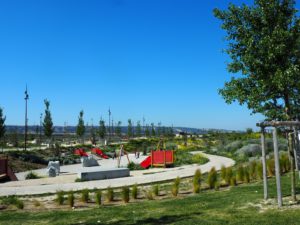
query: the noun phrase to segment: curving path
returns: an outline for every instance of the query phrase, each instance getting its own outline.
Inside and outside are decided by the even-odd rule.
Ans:
[[[31,195],[49,193],[54,193],[58,190],[67,191],[75,191],[85,189],[105,189],[109,186],[115,188],[137,184],[145,184],[175,179],[178,176],[182,178],[193,176],[196,169],[201,169],[202,173],[208,172],[213,167],[220,171],[221,166],[229,167],[234,165],[235,161],[229,158],[213,155],[203,153],[198,151],[192,154],[201,153],[209,159],[209,162],[203,165],[189,165],[173,168],[156,168],[147,170],[135,171],[131,171],[131,176],[123,178],[105,180],[82,182],[75,183],[76,174],[62,175],[55,178],[46,178],[35,180],[30,180],[11,182],[0,184],[0,196],[19,195]]]

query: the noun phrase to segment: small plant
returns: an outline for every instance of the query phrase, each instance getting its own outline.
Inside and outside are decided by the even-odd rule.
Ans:
[[[237,181],[242,182],[244,181],[244,167],[241,165],[239,165],[237,169],[237,172],[236,177]]]
[[[77,178],[76,177],[75,182],[82,182],[81,178]]]
[[[17,205],[15,206],[19,209],[23,209],[24,207],[24,202],[22,200],[18,199],[18,200],[15,205]]]
[[[257,178],[257,163],[254,159],[254,161],[251,161],[249,166],[249,170],[250,176],[252,180],[256,180]]]
[[[257,173],[257,175],[260,180],[264,179],[263,178],[263,167],[262,162],[258,162],[257,165],[257,169],[256,167]]]
[[[267,168],[268,176],[274,176],[275,174],[275,163],[274,159],[271,159],[267,160]]]
[[[16,196],[10,196],[2,198],[1,202],[0,203],[7,206],[11,205],[15,205],[18,209],[22,209],[24,208],[24,204],[22,200],[21,200]]]
[[[82,189],[81,196],[81,201],[85,203],[88,203],[89,199],[89,190],[88,189],[84,189],[83,191]]]
[[[159,185],[157,184],[155,185],[153,185],[152,188],[153,193],[155,196],[159,196]]]
[[[244,170],[244,181],[245,183],[249,183],[250,182],[250,178],[249,167],[245,167]]]
[[[232,167],[228,167],[227,169],[226,167],[226,175],[225,180],[227,185],[230,185],[231,180],[233,176],[233,172]]]
[[[147,189],[145,192],[146,198],[149,200],[154,200],[153,193],[150,189]]]
[[[226,181],[227,170],[225,166],[223,165],[222,164],[221,171],[221,179],[225,181]]]
[[[125,186],[127,187],[123,187],[122,190],[122,198],[124,203],[128,203],[130,199],[130,192],[129,187]]]
[[[236,178],[234,177],[233,176],[230,180],[230,186],[236,186],[237,184]]]
[[[35,207],[37,207],[41,206],[41,204],[38,200],[34,200],[33,203]]]
[[[220,186],[220,183],[217,181],[215,184],[214,188],[216,191],[219,190]]]
[[[215,188],[217,180],[217,172],[215,168],[216,167],[212,167],[208,175],[207,179],[207,183],[210,189],[211,189]]]
[[[138,187],[136,183],[134,186],[133,184],[131,195],[132,193],[132,198],[135,199],[137,199],[138,195]]]
[[[64,193],[63,191],[57,191],[56,196],[56,201],[58,205],[63,205],[65,200]]]
[[[174,183],[173,183],[171,191],[173,196],[176,197],[177,196],[179,192],[180,179],[178,176],[174,181]]]
[[[25,176],[26,181],[27,180],[32,179],[38,179],[41,177],[39,176],[35,173],[36,172],[31,171]]]
[[[97,192],[96,190],[95,197],[95,201],[98,206],[100,206],[102,203],[102,193],[99,189]]]
[[[74,207],[74,201],[75,199],[73,191],[72,193],[71,191],[68,195],[68,204],[71,208]]]
[[[200,192],[201,184],[201,179],[202,175],[200,169],[197,169],[195,172],[193,180],[193,191],[194,193],[198,193]]]
[[[108,187],[107,190],[106,194],[106,198],[107,202],[112,202],[114,199],[114,192],[112,188],[110,187]]]

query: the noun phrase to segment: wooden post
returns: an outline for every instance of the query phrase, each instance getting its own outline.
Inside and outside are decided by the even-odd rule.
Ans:
[[[265,130],[262,126],[261,131],[261,140],[262,156],[263,173],[263,177],[264,193],[264,200],[267,200],[268,198],[268,188],[267,173],[266,158],[265,135]]]
[[[282,207],[282,197],[281,188],[280,171],[279,156],[278,147],[277,132],[277,128],[275,127],[273,131],[273,135],[274,151],[275,169],[276,178],[277,194],[278,203],[278,207]]]
[[[289,133],[288,136],[288,141],[289,149],[291,168],[291,193],[292,201],[296,202],[297,198],[296,200],[295,182],[296,184],[295,173],[295,158],[293,150],[293,140],[292,133]]]

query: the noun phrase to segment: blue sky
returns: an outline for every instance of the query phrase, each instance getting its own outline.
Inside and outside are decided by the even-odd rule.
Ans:
[[[29,125],[39,124],[39,116],[44,110],[43,99],[50,99],[54,125],[63,125],[65,121],[70,125],[75,125],[81,108],[85,113],[85,121],[89,123],[93,120],[95,125],[102,116],[107,122],[109,106],[115,121],[120,120],[126,125],[128,117],[135,121],[140,120],[145,116],[147,123],[157,123],[161,121],[163,125],[186,126],[200,128],[244,129],[248,127],[255,127],[255,123],[263,118],[259,115],[251,116],[249,110],[236,104],[227,105],[217,92],[231,76],[226,70],[226,62],[230,60],[222,51],[226,46],[224,39],[225,33],[220,28],[220,21],[213,17],[212,10],[216,7],[225,9],[230,1],[220,0],[201,1],[197,0],[119,0],[85,1],[71,0],[28,1],[1,0],[0,5],[0,76],[1,80],[0,97],[0,105],[7,117],[6,124],[24,125],[24,88],[28,85],[30,98],[28,108]],[[236,4],[250,3],[253,1],[231,1]]]

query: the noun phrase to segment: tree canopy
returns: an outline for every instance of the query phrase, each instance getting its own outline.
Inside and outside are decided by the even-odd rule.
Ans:
[[[102,119],[101,118],[99,122],[99,126],[98,133],[100,138],[104,139],[106,135],[106,130],[105,121]]]
[[[46,108],[45,109],[45,114],[43,123],[44,133],[46,137],[51,138],[54,131],[52,119],[50,109],[50,102],[46,99],[45,98],[44,103]]]
[[[295,6],[295,1],[289,0],[256,0],[253,6],[248,6],[244,4],[240,7],[232,4],[230,4],[227,10],[214,9],[214,15],[222,21],[222,27],[227,33],[226,39],[228,43],[227,53],[230,57],[232,61],[228,63],[228,72],[238,74],[230,79],[219,92],[222,95],[226,102],[230,104],[235,101],[242,105],[246,104],[249,109],[254,113],[262,113],[268,119],[294,119],[298,116],[300,101],[299,95],[300,85],[299,73],[300,53],[300,23]]]
[[[1,140],[4,136],[6,132],[6,126],[5,124],[6,116],[3,115],[3,110],[0,106],[0,138]]]
[[[79,114],[77,127],[76,128],[76,133],[78,137],[82,138],[85,133],[85,128],[83,116],[84,115],[84,111],[82,109]]]

